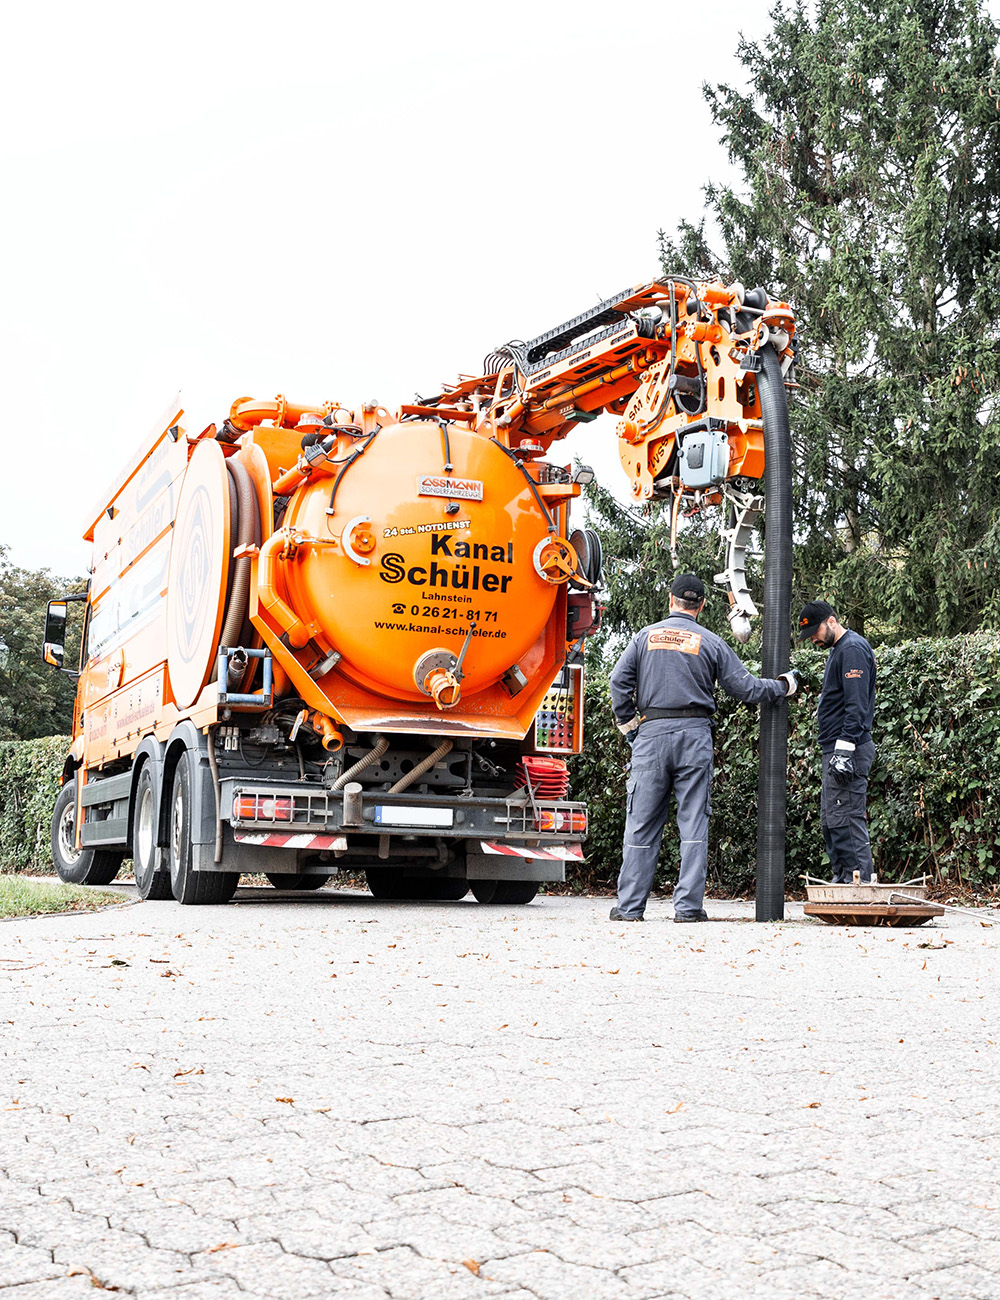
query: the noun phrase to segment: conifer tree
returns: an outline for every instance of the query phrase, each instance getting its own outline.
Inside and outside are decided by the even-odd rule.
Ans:
[[[979,0],[796,0],[773,8],[771,32],[760,42],[741,41],[738,52],[747,84],[706,86],[705,96],[742,180],[735,186],[707,186],[708,223],[684,224],[673,241],[660,235],[664,270],[723,271],[752,286],[762,283],[794,304],[800,324],[792,418],[796,458],[796,595],[829,597],[854,624],[879,638],[969,631],[1000,612],[996,579],[1000,557],[1000,82],[997,64],[998,29]]]

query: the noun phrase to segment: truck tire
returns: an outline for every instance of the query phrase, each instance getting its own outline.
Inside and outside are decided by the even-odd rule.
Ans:
[[[520,905],[529,903],[536,897],[539,883],[530,881],[496,880],[473,880],[470,885],[475,898],[481,903],[492,904]]]
[[[272,886],[278,889],[301,891],[311,891],[320,889],[328,882],[331,877],[327,876],[307,874],[276,874],[266,873],[268,879]]]
[[[387,869],[366,871],[367,884],[370,892],[375,899],[421,901],[457,901],[464,898],[469,888],[469,882],[462,879],[407,876],[402,871]]]
[[[193,804],[190,761],[187,753],[183,753],[174,772],[171,792],[169,856],[169,872],[172,895],[181,905],[207,905],[227,903],[231,900],[239,882],[239,873],[209,872],[196,872],[192,870],[192,848],[191,831]]]
[[[74,845],[76,822],[76,804],[77,782],[75,777],[63,785],[57,798],[53,812],[50,842],[53,862],[58,876],[63,882],[84,885],[106,885],[115,879],[123,860],[123,853],[91,849],[76,849]]]
[[[171,881],[167,853],[156,844],[156,805],[153,766],[147,762],[141,769],[137,784],[132,827],[133,865],[137,891],[143,900],[160,901],[172,898]]]

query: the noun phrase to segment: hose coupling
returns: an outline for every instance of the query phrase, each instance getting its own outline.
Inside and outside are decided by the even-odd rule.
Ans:
[[[433,699],[439,710],[443,711],[453,707],[459,702],[461,695],[461,686],[459,680],[452,671],[444,668],[435,668],[424,678],[424,689]]]
[[[236,648],[230,652],[228,663],[226,687],[228,691],[237,692],[246,673],[249,662],[249,658],[243,648]]]

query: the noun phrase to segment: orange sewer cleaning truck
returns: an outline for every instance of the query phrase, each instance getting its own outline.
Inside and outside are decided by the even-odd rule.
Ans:
[[[82,644],[72,740],[53,817],[52,852],[60,877],[78,883],[107,884],[130,855],[141,896],[197,904],[229,901],[242,873],[264,873],[277,887],[313,890],[339,871],[363,872],[376,898],[458,899],[470,889],[481,902],[525,903],[582,855],[587,809],[570,798],[566,759],[583,745],[583,642],[598,627],[601,549],[595,532],[570,526],[570,507],[592,474],[550,460],[552,442],[603,411],[617,413],[621,457],[636,503],[671,494],[675,505],[728,502],[726,573],[734,632],[744,636],[753,609],[742,568],[746,542],[757,511],[763,456],[758,380],[764,360],[783,376],[792,359],[793,316],[761,289],[668,277],[631,288],[527,343],[511,343],[488,356],[482,372],[391,413],[373,401],[356,407],[240,397],[222,422],[195,430],[175,402],[93,512],[84,537],[94,545],[89,591],[50,603],[42,657],[62,670],[68,604],[83,603]]]

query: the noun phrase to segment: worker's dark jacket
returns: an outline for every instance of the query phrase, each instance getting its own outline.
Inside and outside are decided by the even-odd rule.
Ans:
[[[612,671],[610,683],[613,710],[619,721],[626,721],[650,708],[660,709],[715,708],[714,687],[716,682],[731,696],[751,704],[777,700],[785,695],[785,682],[774,679],[761,679],[750,674],[733,650],[716,634],[704,628],[689,614],[674,613],[664,620],[643,629],[633,637]]]
[[[874,717],[874,702],[876,678],[876,664],[872,649],[867,640],[858,633],[847,630],[831,649],[825,670],[817,715],[819,742],[823,753],[833,750],[838,739],[857,745],[870,740]]]

